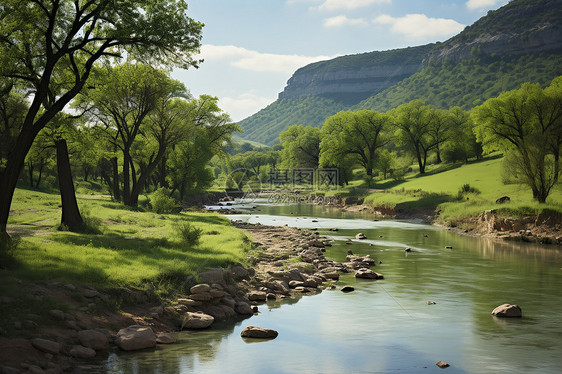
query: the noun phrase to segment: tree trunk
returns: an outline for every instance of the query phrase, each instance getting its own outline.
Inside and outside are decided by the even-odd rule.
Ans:
[[[43,160],[42,158],[39,166],[38,175],[38,177],[35,186],[36,190],[37,189],[39,188],[42,177],[42,172],[44,168],[45,162],[44,158]]]
[[[32,161],[28,161],[27,164],[28,174],[29,180],[29,184],[31,188],[34,188],[33,175],[33,170],[34,168],[33,163]]]
[[[440,150],[438,145],[436,149],[436,154],[437,158],[436,160],[436,164],[440,164],[442,161],[440,154]]]
[[[70,231],[77,231],[83,228],[84,223],[79,211],[72,179],[72,177],[66,141],[64,139],[60,139],[55,141],[57,157],[57,169],[62,205],[62,210],[61,225],[67,226]]]
[[[14,192],[19,178],[20,173],[23,168],[26,156],[31,146],[36,135],[36,131],[28,126],[23,128],[17,140],[12,152],[7,160],[6,167],[0,177],[0,237],[9,237],[6,231],[9,214]]]
[[[116,201],[121,201],[121,196],[119,182],[118,165],[118,161],[117,157],[113,157],[111,160],[112,169],[113,175],[113,196]]]

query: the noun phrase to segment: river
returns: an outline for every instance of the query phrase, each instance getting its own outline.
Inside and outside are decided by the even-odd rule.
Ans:
[[[446,373],[560,373],[562,366],[562,251],[557,247],[466,236],[428,225],[390,220],[374,221],[371,216],[361,213],[342,212],[338,209],[309,205],[291,205],[258,204],[260,211],[227,217],[257,223],[312,228],[335,240],[333,247],[327,249],[326,256],[343,262],[348,248],[358,255],[370,254],[378,262],[374,270],[385,275],[385,280],[356,280],[351,274],[343,274],[337,285],[352,284],[356,291],[345,294],[337,290],[326,290],[317,295],[261,305],[259,314],[236,324],[216,326],[204,331],[186,331],[179,334],[177,345],[159,346],[155,351],[131,353],[110,353],[100,373],[270,373],[429,373],[442,371],[434,364],[441,360],[451,364]],[[276,340],[248,343],[239,336],[242,329],[250,325],[272,328],[280,332]],[[491,310],[503,303],[519,304],[524,312],[522,319],[501,319],[491,316]],[[347,246],[344,241],[359,232],[366,234],[368,239]],[[411,247],[411,252],[404,252],[405,247]]]

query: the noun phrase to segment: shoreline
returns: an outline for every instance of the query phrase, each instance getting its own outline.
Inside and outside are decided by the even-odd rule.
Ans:
[[[158,303],[150,290],[118,289],[105,289],[55,282],[38,282],[22,285],[22,289],[37,296],[37,304],[54,302],[58,305],[65,305],[59,309],[50,309],[46,319],[33,314],[32,309],[19,320],[11,322],[14,327],[11,331],[0,331],[0,373],[71,373],[76,370],[82,372],[97,368],[107,359],[109,353],[125,351],[118,341],[119,330],[133,326],[148,327],[154,334],[159,344],[170,344],[175,342],[175,336],[183,330],[212,328],[213,323],[220,325],[237,323],[259,312],[259,306],[271,301],[317,294],[328,288],[334,288],[341,272],[365,271],[383,277],[369,269],[376,264],[370,257],[348,256],[348,262],[340,263],[327,259],[324,255],[325,247],[331,246],[330,240],[313,231],[287,227],[267,226],[233,222],[234,226],[247,232],[252,239],[254,250],[249,255],[249,261],[252,265],[247,268],[237,265],[228,268],[211,269],[193,276],[188,276],[185,282],[190,292],[176,294],[172,302]],[[85,331],[100,338],[105,343],[96,347],[83,338]],[[0,303],[16,305],[17,300],[2,296]],[[112,310],[111,306],[118,302],[124,303],[120,311]],[[145,350],[148,354],[155,349],[153,345]]]

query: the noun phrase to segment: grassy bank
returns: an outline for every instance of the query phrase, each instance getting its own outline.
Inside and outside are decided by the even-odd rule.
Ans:
[[[19,243],[1,258],[3,265],[0,271],[0,288],[3,294],[17,292],[16,284],[29,281],[56,281],[90,285],[106,288],[116,287],[153,288],[158,292],[164,292],[185,280],[186,276],[211,268],[244,261],[249,244],[246,234],[233,227],[228,220],[216,214],[193,212],[173,214],[158,214],[148,211],[131,210],[110,200],[107,196],[92,194],[78,194],[78,202],[92,233],[75,233],[57,230],[60,219],[60,197],[55,193],[18,189],[15,194],[9,221],[8,229],[12,235],[20,238]],[[192,233],[200,230],[200,240],[190,240],[186,232]]]
[[[502,158],[492,158],[465,165],[444,165],[437,168],[425,175],[415,175],[407,176],[405,180],[400,182],[387,181],[378,185],[382,188],[389,187],[383,192],[370,193],[365,199],[366,203],[375,206],[387,206],[404,209],[422,207],[441,209],[440,220],[447,221],[464,217],[475,216],[487,209],[498,209],[500,214],[513,215],[535,214],[546,207],[562,212],[562,186],[560,182],[552,191],[546,204],[540,204],[533,200],[530,188],[525,185],[517,184],[503,184],[502,179]],[[511,202],[499,205],[494,202],[502,196],[510,196]],[[461,192],[464,185],[470,185],[471,191]]]

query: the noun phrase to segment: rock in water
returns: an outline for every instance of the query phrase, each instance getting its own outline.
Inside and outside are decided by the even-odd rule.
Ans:
[[[355,278],[370,279],[384,279],[384,276],[369,269],[365,268],[360,268],[362,269],[358,269],[355,273]]]
[[[498,317],[514,318],[518,318],[522,317],[522,313],[521,308],[517,305],[508,304],[504,304],[497,307],[492,311],[492,315]]]
[[[201,329],[208,328],[214,321],[214,317],[210,315],[200,312],[195,313],[187,312],[186,311],[182,325],[182,330],[183,328],[190,329]]]
[[[357,234],[356,234],[355,238],[359,240],[367,239],[367,236],[363,233],[359,233]]]
[[[247,338],[269,339],[273,339],[277,337],[278,336],[278,332],[272,329],[263,328],[252,326],[248,326],[241,332],[241,336]]]
[[[133,325],[126,328],[121,329],[117,334],[115,341],[116,345],[121,349],[127,351],[139,350],[156,346],[156,336],[151,328],[149,327],[137,325]]]
[[[351,292],[355,290],[354,287],[350,286],[343,286],[341,289],[342,292],[346,293]]]
[[[447,363],[443,361],[440,361],[435,364],[438,366],[438,367],[443,369],[448,367],[451,366]]]

